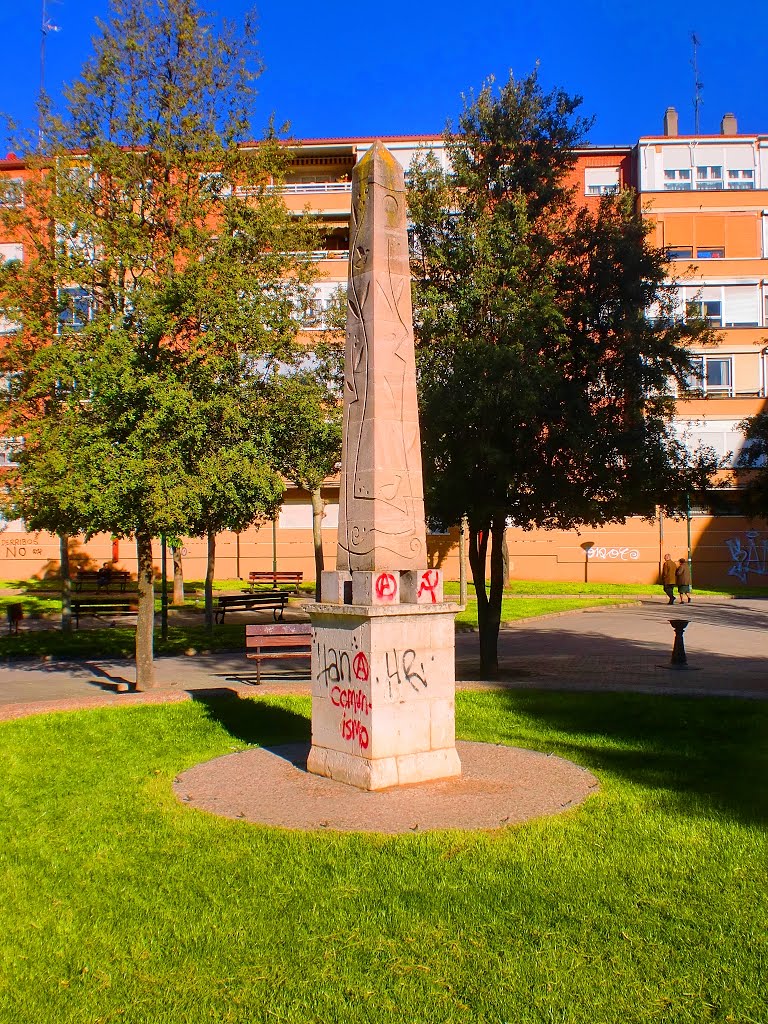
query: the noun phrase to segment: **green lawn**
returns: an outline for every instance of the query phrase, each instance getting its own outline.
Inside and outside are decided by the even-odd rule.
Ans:
[[[631,598],[608,600],[604,599],[564,598],[533,598],[505,596],[502,601],[501,622],[509,622],[544,615],[584,609],[588,607],[613,606],[631,602]],[[456,621],[459,626],[477,627],[478,622],[477,601],[470,596],[465,610],[457,615]]]
[[[618,584],[587,582],[520,580],[510,580],[504,589],[505,595],[582,595],[610,597],[615,596],[663,596],[662,587],[656,584]],[[768,587],[743,587],[737,586],[713,590],[694,587],[694,591],[699,594],[717,596],[768,597]],[[459,584],[453,581],[445,582],[445,593],[454,596],[459,595]],[[470,581],[468,595],[473,596],[474,588]]]
[[[29,658],[45,656],[72,658],[132,657],[135,652],[135,626],[117,626],[94,629],[74,630],[68,634],[62,632],[59,627],[36,631],[22,631],[17,635],[0,635],[0,658]],[[197,651],[241,650],[245,644],[244,624],[227,623],[215,626],[211,634],[202,627],[169,627],[167,640],[161,640],[159,629],[155,633],[154,652],[159,655],[182,654],[191,649]]]
[[[0,725],[4,785],[0,789],[0,1021],[4,1024],[198,1024],[202,1022],[320,1024],[646,1024],[764,1024],[768,1017],[768,795],[768,704],[735,701],[521,692],[462,694],[457,700],[458,730],[466,738],[517,744],[570,757],[598,774],[603,789],[586,804],[561,816],[493,833],[381,836],[288,833],[217,818],[177,803],[170,788],[177,773],[196,762],[256,743],[308,739],[307,700],[218,701],[53,715]]]
[[[69,635],[62,632],[56,621],[52,620],[50,629],[26,631],[22,629],[18,635],[0,634],[0,658],[29,658],[47,656],[66,658],[131,657],[135,650],[135,627],[121,626],[93,629],[73,630]],[[242,622],[215,625],[212,634],[203,628],[201,613],[199,626],[169,626],[167,641],[161,640],[158,629],[155,636],[155,653],[159,655],[181,654],[190,649],[198,651],[241,650],[244,646],[244,626]],[[541,599],[511,598],[503,600],[502,621],[510,621],[587,607],[606,602],[577,599]],[[477,604],[471,600],[465,611],[459,614],[456,620],[459,628],[477,627]],[[0,615],[4,613],[0,600]]]

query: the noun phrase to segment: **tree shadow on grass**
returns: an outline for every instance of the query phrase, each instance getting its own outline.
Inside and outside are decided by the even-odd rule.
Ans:
[[[595,694],[540,691],[502,691],[497,698],[512,713],[530,718],[544,731],[558,753],[598,772],[603,768],[630,782],[668,793],[678,812],[694,816],[723,815],[746,825],[768,824],[768,704],[746,700],[607,693]],[[522,743],[512,720],[504,741]]]
[[[232,736],[242,741],[266,747],[291,743],[309,743],[311,734],[310,719],[278,705],[242,697],[230,690],[224,697],[221,690],[189,690],[193,700],[203,705],[209,718],[219,724]]]

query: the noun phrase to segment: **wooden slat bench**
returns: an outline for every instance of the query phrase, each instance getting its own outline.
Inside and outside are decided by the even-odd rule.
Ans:
[[[104,590],[109,591],[113,584],[117,584],[121,593],[125,591],[130,578],[130,573],[124,570],[102,569],[100,570],[79,570],[76,575],[75,584],[75,590],[81,592],[85,584],[93,583],[98,591]]]
[[[218,607],[215,613],[215,622],[223,623],[227,611],[262,609],[273,610],[273,617],[277,623],[278,617],[282,621],[284,609],[289,596],[283,591],[273,591],[271,592],[258,592],[239,595],[223,595],[218,598]]]
[[[259,585],[267,584],[275,588],[280,584],[291,584],[297,592],[299,585],[303,580],[303,572],[299,571],[254,571],[249,573],[249,584],[252,591]]]
[[[77,629],[79,627],[80,617],[109,618],[128,615],[135,616],[139,613],[136,605],[127,600],[111,601],[86,601],[76,600],[71,603]]]
[[[279,625],[246,625],[246,657],[256,661],[257,686],[260,682],[260,662],[269,659],[298,658],[309,659],[311,655],[312,631],[311,624],[292,623]]]

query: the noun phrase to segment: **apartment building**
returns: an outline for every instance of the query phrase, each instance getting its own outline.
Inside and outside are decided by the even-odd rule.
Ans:
[[[697,352],[696,371],[679,401],[676,429],[688,445],[706,444],[735,465],[744,441],[737,423],[764,407],[768,372],[768,136],[739,136],[734,116],[725,115],[720,136],[680,136],[675,112],[671,108],[665,116],[663,135],[644,137],[631,146],[584,147],[578,151],[572,182],[587,204],[597,203],[602,195],[630,186],[637,190],[639,204],[653,225],[652,241],[668,250],[670,283],[677,287],[679,316],[699,311],[717,328],[717,345]],[[691,550],[697,584],[760,583],[768,573],[768,529],[738,516],[738,488],[713,491],[709,507],[693,507],[683,519],[631,520],[625,524],[581,531],[507,531],[511,575],[521,578],[655,582],[664,551],[681,558]],[[309,332],[322,329],[324,310],[346,284],[349,243],[352,168],[375,140],[371,138],[315,139],[292,145],[294,159],[283,189],[285,203],[301,217],[308,210],[319,218],[321,242],[315,254],[319,278]],[[223,578],[239,577],[256,568],[302,569],[309,579],[313,573],[310,496],[288,486],[283,507],[276,525],[218,538],[217,573]],[[43,534],[29,535],[19,522],[0,531],[0,579],[47,572],[57,567],[58,541]],[[429,150],[444,167],[448,164],[441,136],[404,136],[383,140],[406,170],[418,154]],[[82,557],[96,565],[111,559],[131,570],[135,557],[132,544],[102,537],[81,546]],[[430,559],[451,577],[458,577],[457,533],[430,535]],[[326,488],[325,548],[329,565],[335,558],[338,486],[330,479]],[[193,539],[185,542],[186,572],[191,579],[204,575],[205,543]],[[19,201],[23,201],[23,162],[11,158],[0,162],[0,174],[19,181]],[[24,258],[13,240],[0,239],[0,259]],[[14,327],[0,319],[0,335]]]

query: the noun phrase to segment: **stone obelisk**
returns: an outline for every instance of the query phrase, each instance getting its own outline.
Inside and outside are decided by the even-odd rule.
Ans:
[[[425,527],[406,222],[406,199],[402,168],[380,141],[375,143],[353,171],[344,398],[344,425],[336,571],[322,574],[321,601],[310,610],[313,626],[312,665],[312,746],[308,762],[309,771],[370,790],[459,775],[461,768],[455,745],[454,714],[455,680],[454,605],[444,603],[441,571],[428,568]]]

